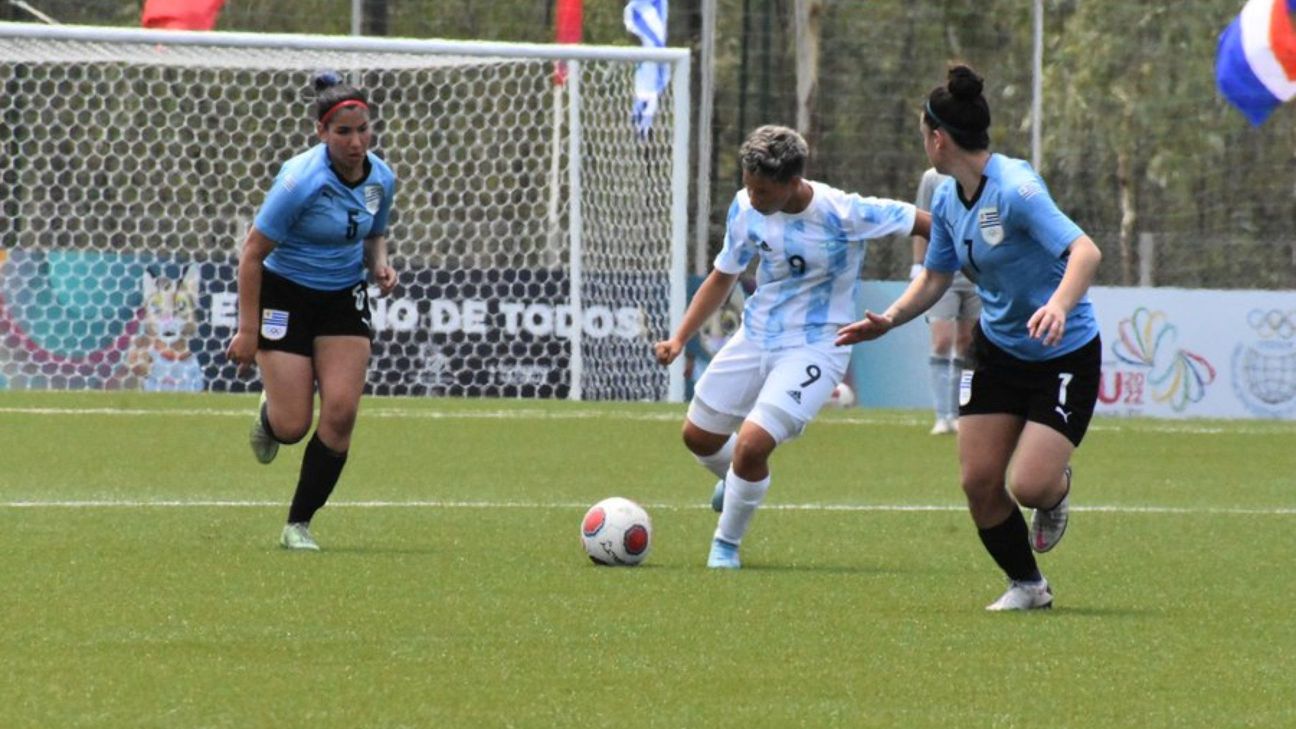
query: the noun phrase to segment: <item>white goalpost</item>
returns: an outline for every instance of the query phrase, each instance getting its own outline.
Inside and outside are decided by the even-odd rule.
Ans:
[[[650,346],[681,320],[685,306],[689,127],[689,57],[688,50],[239,33],[215,33],[0,23],[0,389],[114,389],[244,391],[251,386],[222,355],[236,320],[235,270],[238,247],[281,163],[314,144],[311,79],[320,69],[335,69],[368,91],[375,110],[375,150],[399,176],[390,239],[401,281],[395,296],[374,302],[375,344],[368,389],[375,394],[681,401],[684,392],[682,361],[665,370],[654,363]],[[638,135],[631,116],[634,68],[640,62],[669,63],[672,77],[650,134]],[[556,61],[567,62],[565,86],[555,89]]]

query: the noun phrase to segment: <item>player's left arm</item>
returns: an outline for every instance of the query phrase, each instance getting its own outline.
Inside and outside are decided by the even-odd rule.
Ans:
[[[1048,251],[1067,260],[1063,277],[1053,294],[1030,318],[1027,324],[1029,336],[1041,340],[1046,347],[1060,343],[1065,333],[1067,315],[1083,297],[1094,280],[1102,255],[1096,244],[1067,216],[1059,210],[1041,181],[1030,181],[1013,191],[1011,201],[1014,219],[1028,229],[1031,236]]]
[[[384,185],[384,197],[377,213],[375,214],[371,228],[371,234],[364,242],[364,258],[365,264],[379,288],[380,296],[387,296],[396,287],[397,275],[389,261],[386,231],[395,189],[395,182],[393,178],[388,184]]]
[[[395,288],[397,281],[396,273],[393,267],[389,264],[387,240],[385,235],[367,237],[364,242],[364,258],[366,266],[371,273],[374,281],[379,287],[380,296],[386,296]]]
[[[1082,234],[1066,248],[1070,253],[1062,280],[1048,301],[1034,313],[1028,322],[1028,331],[1031,338],[1042,339],[1045,346],[1053,346],[1060,342],[1065,332],[1067,316],[1088,290],[1094,279],[1102,257],[1101,251],[1087,235]]]

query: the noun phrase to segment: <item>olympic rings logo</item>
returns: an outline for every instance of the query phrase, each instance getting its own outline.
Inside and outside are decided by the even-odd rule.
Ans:
[[[1292,339],[1296,334],[1296,310],[1284,311],[1273,309],[1266,311],[1258,309],[1252,309],[1247,316],[1247,324],[1263,339],[1269,339],[1276,338],[1286,340]]]

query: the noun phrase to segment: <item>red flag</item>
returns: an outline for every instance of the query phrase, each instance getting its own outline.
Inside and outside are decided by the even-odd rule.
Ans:
[[[583,0],[556,0],[555,21],[555,43],[578,44],[582,42],[583,22]],[[558,62],[555,68],[555,83],[560,85],[565,83],[567,71],[565,62]]]
[[[145,0],[141,15],[141,24],[144,28],[190,30],[211,30],[215,25],[217,16],[226,0]]]

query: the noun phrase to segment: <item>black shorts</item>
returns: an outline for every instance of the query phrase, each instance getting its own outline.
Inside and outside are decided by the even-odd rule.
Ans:
[[[268,270],[263,270],[260,300],[260,321],[258,343],[259,349],[289,352],[309,357],[313,356],[315,338],[323,336],[360,336],[372,340],[370,309],[366,283],[360,282],[341,290],[329,291],[317,290],[297,284]]]
[[[1100,387],[1101,369],[1101,338],[1097,336],[1077,350],[1053,359],[1034,362],[1019,359],[989,341],[978,323],[974,333],[975,370],[965,370],[959,387],[960,415],[1009,414],[1045,425],[1061,433],[1078,446],[1083,438],[1093,415]]]

